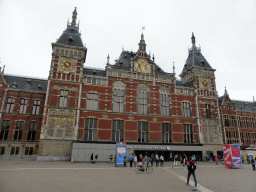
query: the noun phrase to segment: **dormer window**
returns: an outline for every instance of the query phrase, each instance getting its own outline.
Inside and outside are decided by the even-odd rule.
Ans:
[[[187,64],[185,64],[185,68],[187,68]]]
[[[74,29],[71,29],[71,33],[75,32],[74,31]]]
[[[17,85],[15,81],[12,85],[12,88],[17,88]]]
[[[31,85],[31,82],[29,78],[27,81],[27,85]]]
[[[92,73],[94,77],[95,76],[96,76],[97,73],[95,71]]]
[[[201,66],[204,67],[205,65],[205,61],[203,59],[201,62]]]
[[[40,84],[39,83],[38,90],[38,91],[42,91],[42,88]]]
[[[68,45],[72,45],[73,44],[73,40],[71,35],[70,38],[68,40]]]

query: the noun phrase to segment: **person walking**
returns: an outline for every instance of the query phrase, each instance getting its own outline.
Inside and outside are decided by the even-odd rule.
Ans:
[[[186,185],[189,185],[189,180],[191,175],[193,175],[195,183],[195,187],[197,187],[197,182],[195,172],[196,168],[196,164],[193,160],[192,162],[192,158],[190,157],[188,162],[187,165],[188,172],[187,181]]]
[[[93,163],[93,152],[91,155],[90,161],[91,159],[91,163]]]
[[[149,166],[150,158],[148,155],[146,158],[147,166]]]
[[[163,155],[160,156],[161,166],[164,166],[164,159]]]
[[[126,155],[123,160],[124,166],[125,168],[126,166],[126,161],[127,163]]]
[[[218,156],[216,154],[215,159],[216,165],[218,165]]]
[[[134,160],[133,158],[134,163],[134,167],[136,167],[137,161],[137,157],[134,153]]]
[[[178,161],[178,157],[177,153],[174,157],[174,166],[176,166]]]
[[[95,156],[95,163],[97,163],[98,155],[97,153]]]
[[[130,159],[130,167],[132,167],[133,161],[134,159],[133,154],[131,154]]]
[[[156,156],[156,167],[158,167],[159,162],[159,158],[157,154]]]
[[[152,168],[153,166],[154,155],[152,153],[150,160]]]
[[[113,158],[113,154],[111,154],[109,158],[111,163],[113,163],[113,160],[112,162]]]
[[[251,163],[253,170],[254,172],[255,170],[255,161],[256,157],[255,160],[252,155],[251,159]]]

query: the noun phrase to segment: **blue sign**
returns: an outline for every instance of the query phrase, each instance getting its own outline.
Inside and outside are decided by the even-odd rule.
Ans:
[[[232,158],[233,168],[238,168],[242,167],[242,164],[240,152],[240,146],[238,145],[233,145],[231,146],[232,150]]]
[[[116,146],[117,161],[117,164],[123,164],[124,162],[124,158],[125,156],[127,161],[127,151],[126,146]]]

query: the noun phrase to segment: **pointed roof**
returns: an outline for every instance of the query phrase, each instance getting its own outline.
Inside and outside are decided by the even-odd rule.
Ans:
[[[86,49],[82,42],[81,35],[79,32],[79,24],[76,24],[77,14],[77,13],[76,6],[72,14],[72,22],[67,21],[67,27],[65,31],[64,30],[62,34],[59,38],[56,42],[57,43],[53,43],[53,44],[69,46],[72,46]]]
[[[195,37],[193,33],[192,32],[191,42],[192,40],[192,45],[191,49],[188,50],[188,56],[185,64],[184,65],[181,75],[187,71],[189,69],[193,67],[195,67],[207,69],[214,70],[210,65],[206,59],[204,57],[201,52],[201,48],[200,47],[196,47],[195,41]]]

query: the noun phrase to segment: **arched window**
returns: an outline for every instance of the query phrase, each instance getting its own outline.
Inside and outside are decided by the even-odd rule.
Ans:
[[[148,91],[149,91],[148,87],[144,84],[139,84],[137,88],[137,100],[138,114],[148,114]]]
[[[125,92],[125,83],[124,83],[121,81],[115,81],[113,85],[113,112],[117,112],[122,113],[124,112],[124,108]]]
[[[159,92],[160,90],[160,112],[162,116],[170,116],[170,89],[166,86],[161,86]]]

